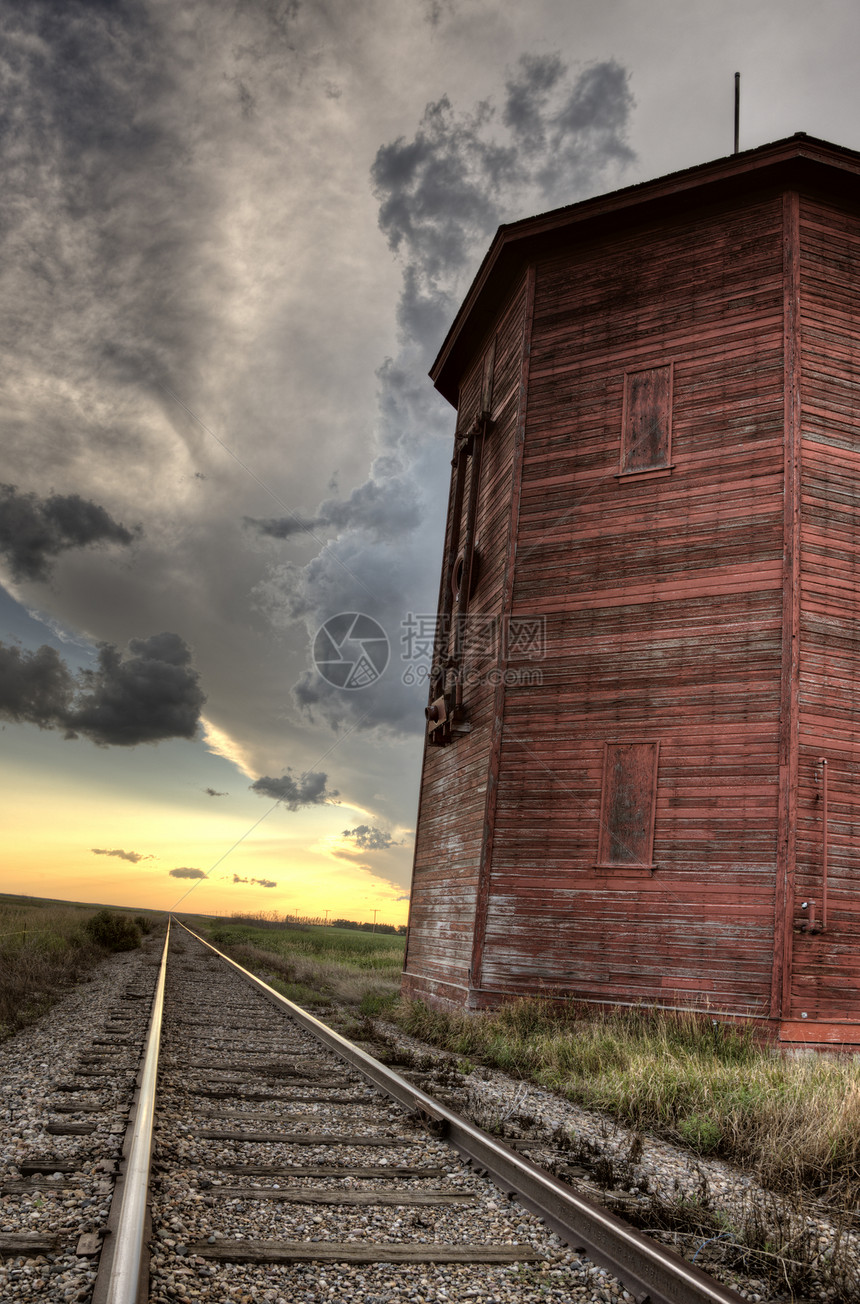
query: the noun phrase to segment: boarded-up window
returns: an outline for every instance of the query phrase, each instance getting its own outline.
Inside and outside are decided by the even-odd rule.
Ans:
[[[611,742],[605,744],[598,864],[604,867],[652,868],[659,742]]]
[[[673,367],[669,365],[630,372],[625,374],[625,387],[620,469],[620,474],[632,474],[668,468],[671,461],[671,431]]]

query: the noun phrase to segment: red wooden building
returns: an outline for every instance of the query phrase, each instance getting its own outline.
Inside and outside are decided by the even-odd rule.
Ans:
[[[431,1001],[482,1009],[514,994],[539,992],[599,1003],[701,1008],[765,1019],[783,1042],[860,1042],[860,245],[860,154],[801,135],[500,228],[430,374],[457,414],[434,677],[430,691],[404,990]]]

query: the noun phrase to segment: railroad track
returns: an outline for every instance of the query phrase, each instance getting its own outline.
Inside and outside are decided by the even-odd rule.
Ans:
[[[91,1300],[93,1304],[223,1304],[307,1304],[348,1298],[371,1302],[489,1300],[512,1304],[534,1300],[650,1300],[652,1304],[737,1304],[741,1297],[542,1171],[514,1150],[478,1129],[297,1007],[186,929],[172,923],[159,965],[145,963],[75,1054],[73,1070],[56,1081],[40,1141],[18,1157],[18,1173],[2,1187],[16,1229],[0,1242],[7,1263],[3,1299]],[[66,1190],[85,1195],[91,1227],[70,1244],[59,1212]],[[21,1208],[49,1202],[46,1232],[33,1231]]]

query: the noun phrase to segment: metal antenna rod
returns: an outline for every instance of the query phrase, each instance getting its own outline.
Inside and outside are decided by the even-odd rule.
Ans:
[[[734,154],[739,154],[739,134],[740,112],[740,72],[736,71],[734,75],[735,86],[734,93]]]

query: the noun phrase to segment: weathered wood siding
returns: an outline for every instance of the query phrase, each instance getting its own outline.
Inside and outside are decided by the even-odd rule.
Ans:
[[[484,357],[496,341],[496,422],[481,487],[481,576],[472,609],[542,628],[542,639],[499,659],[504,681],[470,683],[467,696],[473,732],[427,754],[419,822],[407,991],[476,1007],[536,991],[600,1002],[692,1006],[769,1019],[782,1041],[860,1045],[860,631],[860,156],[804,137],[501,229],[437,360],[432,375],[450,398],[461,376],[459,429],[478,411]],[[518,267],[524,282],[487,334],[499,292]]]
[[[415,855],[404,991],[445,1001],[463,1002],[469,985],[479,872],[484,829],[494,690],[485,673],[496,661],[493,657],[467,656],[464,696],[471,731],[446,747],[427,747],[425,754]],[[499,618],[510,537],[513,456],[519,407],[525,319],[526,279],[501,314],[495,331],[484,342],[462,384],[457,419],[457,434],[467,431],[481,407],[484,362],[489,348],[495,348],[492,384],[492,428],[484,443],[478,504],[476,542],[479,560],[476,584],[469,605],[469,619]],[[447,582],[453,521],[453,477],[441,585]]]
[[[860,211],[800,196],[801,481],[800,518],[801,543],[799,734],[799,775],[797,805],[797,857],[788,1017],[813,1021],[857,1019],[860,1012],[860,852],[857,847],[860,812],[860,460]],[[821,758],[828,759],[829,833],[828,918],[825,932],[803,934],[796,930],[804,916],[800,903],[814,900],[821,916],[823,887],[823,793]]]
[[[513,614],[546,620],[546,658],[522,666],[543,681],[507,685],[492,864],[486,884],[486,931],[478,983],[485,1004],[503,993],[543,990],[597,1000],[695,1004],[762,1015],[770,1002],[777,830],[783,552],[784,298],[781,197],[773,196],[688,214],[578,245],[537,265]],[[605,743],[660,742],[652,870],[597,867]],[[672,467],[637,477],[619,475],[625,372],[673,363]]]

